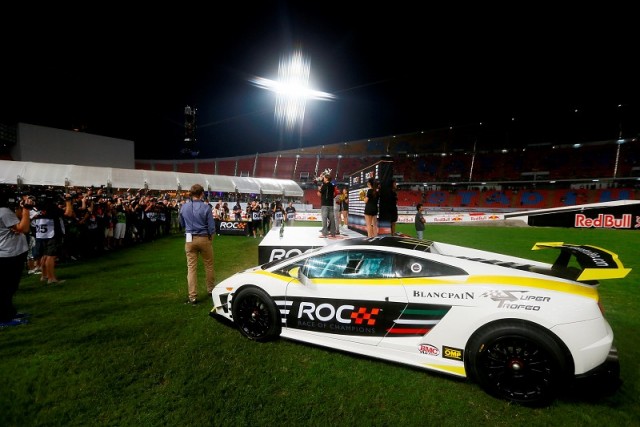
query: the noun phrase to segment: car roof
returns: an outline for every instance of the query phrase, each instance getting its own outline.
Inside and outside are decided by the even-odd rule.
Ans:
[[[372,245],[389,248],[408,249],[423,252],[430,252],[434,242],[429,240],[422,240],[409,237],[386,235],[373,237],[359,237],[338,241],[330,245],[331,247],[348,246],[368,246]]]

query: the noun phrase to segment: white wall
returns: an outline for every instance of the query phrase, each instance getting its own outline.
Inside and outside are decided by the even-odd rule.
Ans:
[[[15,161],[107,167],[129,169],[135,169],[135,162],[134,141],[113,138],[80,132],[70,131],[22,123],[18,123],[18,129],[17,142],[10,154]]]

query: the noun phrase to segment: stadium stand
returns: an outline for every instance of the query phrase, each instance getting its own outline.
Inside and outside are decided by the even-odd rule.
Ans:
[[[162,171],[174,171],[175,165],[171,163],[156,163],[155,166],[155,170]]]
[[[256,176],[254,172],[255,169],[257,156],[244,156],[246,157],[241,157],[237,159],[236,169],[236,173],[234,173],[234,176],[242,176],[251,177]]]
[[[429,133],[419,133],[340,143],[238,157],[217,159],[200,159],[193,161],[136,161],[136,168],[188,172],[214,173],[222,175],[293,179],[305,189],[304,199],[319,208],[314,182],[315,177],[323,170],[330,168],[337,182],[347,182],[350,175],[374,163],[384,157],[394,161],[394,175],[399,181],[399,205],[410,207],[422,202],[427,208],[446,207],[476,209],[509,209],[542,208],[615,200],[622,198],[640,199],[640,143],[638,138],[566,144],[538,143],[512,148],[499,148],[478,146],[469,139],[456,138],[447,132],[440,130]]]
[[[229,158],[227,159],[218,159],[216,162],[216,173],[220,175],[233,176],[240,176],[236,173],[237,171],[237,159],[233,158]]]
[[[300,176],[302,178],[303,176],[307,177],[307,180],[313,180],[316,176],[317,166],[317,159],[314,155],[314,157],[299,156],[297,160],[296,176]]]
[[[476,129],[462,127],[457,129],[446,128],[389,136],[227,158],[195,158],[167,160],[135,160],[135,169],[190,173],[197,173],[264,178],[293,179],[305,190],[304,199],[319,209],[315,179],[322,170],[331,169],[336,182],[347,183],[350,175],[384,158],[393,160],[393,173],[398,182],[398,204],[410,208],[421,202],[426,208],[481,209],[521,209],[559,207],[626,199],[640,200],[640,134],[618,139],[579,142],[576,136],[557,138],[556,142],[507,139],[496,137],[489,138]],[[5,153],[1,158],[11,160]]]
[[[282,156],[278,154],[267,154],[263,155],[258,155],[255,169],[256,171],[255,176],[260,177],[273,177],[279,161]]]
[[[320,208],[321,203],[320,198],[317,194],[317,187],[314,186],[313,188],[308,188],[304,189],[304,198],[303,202],[306,204],[312,204],[314,208]]]
[[[275,173],[274,178],[281,179],[291,179],[296,180],[296,177],[294,176],[294,172],[296,168],[296,158],[289,156],[279,156],[277,166]]]
[[[215,162],[209,161],[205,161],[197,163],[197,173],[208,174],[216,174],[216,167]]]
[[[178,172],[191,173],[196,173],[196,166],[195,162],[187,162],[185,163],[178,163],[176,166],[176,171]]]

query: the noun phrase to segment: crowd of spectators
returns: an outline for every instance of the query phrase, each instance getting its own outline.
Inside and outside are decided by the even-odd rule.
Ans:
[[[135,191],[109,191],[105,188],[70,188],[32,187],[24,186],[19,189],[12,188],[16,205],[21,199],[30,198],[35,204],[34,213],[48,204],[55,203],[62,209],[68,208],[70,200],[72,212],[61,217],[63,236],[58,258],[60,262],[77,260],[99,256],[107,252],[138,244],[155,240],[161,237],[175,233],[182,233],[178,219],[179,206],[182,202],[181,198],[164,193],[145,190]]]
[[[178,220],[180,208],[188,195],[150,190],[117,190],[106,187],[71,187],[19,186],[2,184],[1,188],[15,195],[13,199],[16,207],[24,199],[30,199],[34,204],[32,218],[37,217],[39,209],[56,204],[65,214],[60,216],[63,235],[57,258],[58,262],[76,261],[100,256],[107,252],[155,240],[164,236],[184,233]],[[252,224],[247,229],[249,236],[254,229],[261,237],[267,234],[273,223],[273,216],[277,206],[282,206],[282,201],[260,201],[252,195],[246,195],[248,209],[254,203],[256,215],[251,215],[243,211],[239,201],[240,195],[214,193],[204,200],[212,206],[218,228],[223,220],[237,220],[248,221]],[[37,261],[30,250],[27,270],[36,272]],[[32,231],[29,238],[33,249],[35,238],[35,230],[32,223]]]

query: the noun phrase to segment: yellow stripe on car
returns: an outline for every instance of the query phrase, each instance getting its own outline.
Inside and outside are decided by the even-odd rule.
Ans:
[[[494,285],[517,286],[529,287],[561,292],[576,295],[582,296],[596,300],[598,300],[598,292],[594,287],[578,285],[551,280],[526,277],[510,276],[469,276],[466,282],[468,284],[481,284]]]

